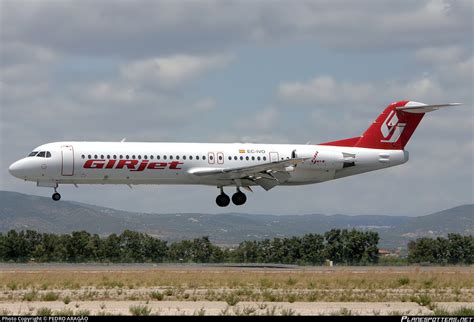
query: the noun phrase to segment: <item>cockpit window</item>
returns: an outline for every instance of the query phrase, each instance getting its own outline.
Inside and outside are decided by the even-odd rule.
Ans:
[[[46,158],[50,158],[51,156],[51,154],[48,150],[46,153]]]
[[[37,156],[38,157],[45,157],[46,153],[45,151],[42,151],[38,153]]]
[[[37,153],[38,155],[38,151],[34,151],[32,152],[27,156],[30,157],[36,156]]]

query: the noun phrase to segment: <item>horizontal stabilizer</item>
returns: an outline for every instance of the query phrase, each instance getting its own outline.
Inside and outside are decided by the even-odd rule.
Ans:
[[[415,102],[409,102],[404,106],[396,107],[396,110],[398,110],[411,113],[425,113],[437,110],[441,108],[448,107],[452,107],[462,105],[462,103],[451,103],[441,104],[429,105],[421,103]]]

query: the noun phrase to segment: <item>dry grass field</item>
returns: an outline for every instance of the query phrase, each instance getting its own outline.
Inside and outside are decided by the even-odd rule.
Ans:
[[[278,268],[166,265],[1,265],[0,270],[0,313],[29,315],[119,314],[145,315],[154,314],[238,315],[353,314],[459,314],[474,315],[474,267],[296,267]]]

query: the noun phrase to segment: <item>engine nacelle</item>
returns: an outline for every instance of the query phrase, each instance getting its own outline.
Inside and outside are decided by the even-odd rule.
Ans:
[[[344,157],[342,152],[331,151],[325,150],[318,150],[316,148],[312,154],[307,152],[302,153],[298,153],[298,151],[295,151],[296,156],[300,158],[309,158],[301,165],[305,168],[317,169],[326,170],[338,170],[344,168]]]

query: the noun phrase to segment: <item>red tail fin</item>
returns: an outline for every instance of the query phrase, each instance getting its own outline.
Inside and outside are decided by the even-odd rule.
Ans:
[[[396,108],[412,105],[419,106],[424,104],[406,101],[400,101],[391,104],[384,110],[367,130],[360,137],[324,143],[322,145],[348,146],[379,149],[403,149],[406,145],[423,117],[425,113],[422,111],[412,112],[408,112]]]
[[[383,111],[371,126],[367,129],[354,146],[359,147],[383,149],[403,149],[406,145],[423,117],[425,113],[412,113],[395,109],[398,107],[404,107],[409,101],[400,101],[391,104]]]

